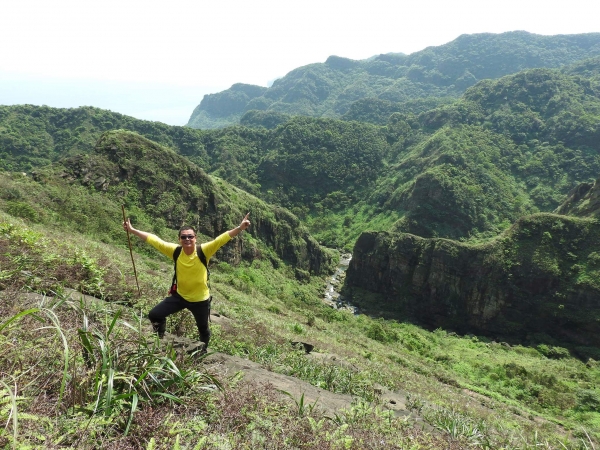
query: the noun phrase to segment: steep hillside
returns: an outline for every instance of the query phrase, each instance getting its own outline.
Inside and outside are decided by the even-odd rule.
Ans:
[[[354,102],[372,98],[377,100],[369,105],[360,107],[366,114],[355,111],[348,117],[365,121],[372,113],[368,111],[381,106],[380,100],[399,103],[414,99],[456,97],[480,80],[497,78],[529,68],[542,67],[554,68],[600,54],[600,34],[594,33],[579,35],[543,36],[518,31],[495,35],[491,34],[463,35],[450,43],[437,47],[430,47],[410,55],[398,54],[386,54],[359,61],[336,56],[329,57],[325,63],[316,63],[293,70],[268,88],[238,84],[223,92],[206,95],[191,116],[187,126],[195,128],[213,128],[238,123],[245,112],[252,110],[267,110],[290,114],[323,117],[339,117],[349,112]]]
[[[480,83],[467,91],[464,97],[465,101],[477,103],[490,127],[499,132],[509,134],[516,143],[521,144],[536,139],[541,142],[548,142],[553,145],[561,143],[568,147],[590,148],[596,145],[599,134],[598,116],[600,112],[600,85],[592,80],[576,76],[566,76],[557,71],[538,69],[523,72],[494,81],[489,80]]]
[[[396,230],[414,233],[425,237],[440,236],[457,238],[505,227],[519,216],[537,210],[550,212],[560,204],[571,189],[582,181],[593,180],[600,169],[597,158],[600,127],[600,90],[592,80],[547,69],[535,69],[492,81],[484,81],[469,89],[460,101],[419,114],[393,114],[387,127],[388,139],[392,146],[390,163],[378,180],[372,197],[382,209],[404,210],[403,219],[396,224]]]
[[[387,144],[384,136],[377,128],[367,125],[322,119],[295,118],[280,126],[271,133],[269,141],[265,145],[269,150],[258,167],[261,190],[266,193],[273,189],[282,189],[282,197],[276,200],[292,205],[300,205],[323,200],[325,196],[334,192],[352,198],[354,193],[372,184],[382,170],[387,149]]]
[[[458,336],[440,329],[432,333],[408,323],[388,322],[329,308],[320,299],[323,285],[301,283],[289,278],[283,266],[276,268],[264,260],[236,264],[214,261],[211,282],[213,302],[211,354],[206,357],[194,353],[195,324],[190,314],[182,313],[170,317],[167,336],[161,341],[153,338],[145,314],[164,294],[173,267],[167,261],[135,254],[141,293],[136,292],[128,249],[98,242],[90,233],[80,234],[67,224],[35,225],[5,214],[0,203],[0,370],[3,374],[0,395],[6,420],[0,431],[0,446],[10,448],[146,449],[151,448],[291,448],[349,449],[412,448],[457,450],[466,448],[519,450],[533,446],[569,450],[592,448],[598,443],[598,388],[600,366],[593,359],[585,363],[568,356],[564,348],[544,346],[533,348],[488,341],[484,336]],[[315,345],[309,355],[289,344],[300,341]],[[70,287],[96,293],[97,298],[83,295]]]
[[[299,277],[310,277],[310,274],[322,275],[330,271],[334,263],[333,255],[322,248],[292,214],[280,208],[270,206],[221,180],[212,178],[190,161],[174,152],[129,131],[118,130],[103,134],[97,143],[93,153],[69,157],[52,166],[40,169],[32,173],[34,180],[18,175],[2,177],[3,190],[0,196],[7,211],[14,215],[48,223],[54,220],[63,223],[67,222],[82,232],[90,232],[110,242],[122,235],[119,217],[121,204],[125,205],[134,220],[140,227],[166,237],[183,224],[190,224],[205,236],[215,236],[231,228],[247,212],[251,212],[253,228],[248,239],[242,239],[222,252],[222,258],[235,264],[242,258],[249,260],[260,258],[272,259],[275,265],[281,259],[294,267]],[[147,248],[138,243],[140,249]]]
[[[404,215],[395,225],[395,229],[427,237],[438,236],[457,238],[487,232],[497,233],[499,229],[522,215],[535,211],[537,207],[511,169],[516,145],[503,136],[478,126],[446,124],[407,150],[384,176],[379,179],[375,196],[383,209],[404,211]]]

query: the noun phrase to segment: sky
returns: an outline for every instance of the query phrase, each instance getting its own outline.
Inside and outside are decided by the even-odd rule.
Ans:
[[[95,106],[139,118],[184,126],[204,95],[221,91],[238,82],[266,86],[297,67],[325,61],[330,54],[359,60],[390,52],[410,54],[430,46],[443,45],[463,34],[492,33],[520,30],[546,35],[600,32],[600,26],[591,1],[505,0],[498,2],[475,0],[386,1],[290,0],[161,0],[0,0],[0,105],[29,104],[63,107]]]

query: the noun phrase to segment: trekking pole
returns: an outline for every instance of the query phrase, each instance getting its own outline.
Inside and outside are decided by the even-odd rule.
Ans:
[[[133,256],[131,243],[129,229],[128,231],[128,227],[126,230],[127,234],[130,253],[133,266],[136,283],[138,290],[138,296],[141,296],[141,291],[139,285],[135,264]],[[122,205],[123,221],[126,222],[126,218],[124,205]]]

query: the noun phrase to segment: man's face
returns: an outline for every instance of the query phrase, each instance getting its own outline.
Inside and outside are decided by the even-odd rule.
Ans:
[[[195,247],[196,243],[196,238],[195,233],[191,230],[184,230],[180,232],[179,241],[183,248]]]

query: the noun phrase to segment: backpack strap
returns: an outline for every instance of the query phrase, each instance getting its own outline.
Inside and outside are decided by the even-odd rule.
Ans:
[[[169,294],[172,294],[176,292],[176,284],[177,280],[176,275],[177,260],[182,250],[182,246],[177,246],[173,254],[174,268],[174,272],[171,285],[171,290],[170,288]]]
[[[173,260],[175,264],[182,250],[182,246],[177,246],[175,250],[174,249]]]
[[[201,247],[201,245],[197,245],[196,249],[198,257],[205,267],[207,272],[207,286],[210,292],[210,271],[208,268],[208,263],[205,255]],[[212,322],[211,317],[211,311],[212,295],[210,295],[208,301],[208,316],[209,322]]]
[[[199,244],[196,248],[197,254],[200,260],[203,264],[205,267],[207,271],[207,284],[210,279],[210,271],[208,268],[208,263],[205,255],[200,245]]]

